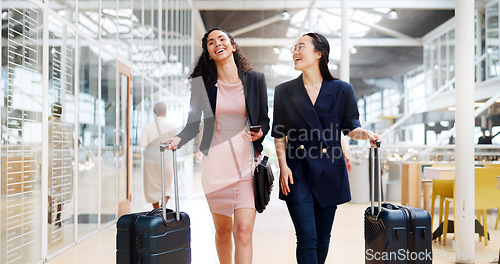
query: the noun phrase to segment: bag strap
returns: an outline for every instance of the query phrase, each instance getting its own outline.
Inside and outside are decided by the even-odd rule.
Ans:
[[[247,85],[247,73],[245,72],[243,73],[243,77],[242,84],[243,82],[245,100],[245,104],[247,108],[247,121],[248,119],[247,125],[248,129],[251,124],[250,123],[248,107],[246,103],[246,100],[248,92]],[[252,141],[251,141],[253,157],[254,158],[254,162],[257,162],[257,158],[255,150],[254,142]]]
[[[232,140],[230,139],[228,140],[231,151],[233,156],[233,160],[235,164],[236,168],[238,172],[238,176],[239,176],[241,180],[242,176],[241,170],[237,161],[237,159],[235,153],[234,147],[232,143]]]
[[[161,137],[162,134],[161,131],[158,121],[158,117],[155,118],[155,123],[158,133],[158,137]]]
[[[232,143],[232,141],[230,137],[228,141],[233,157],[233,160],[235,164],[235,166],[238,172],[238,176],[239,176],[241,180],[241,176],[242,178],[241,170],[238,163],[235,152],[234,147]],[[214,117],[216,133],[220,133],[219,130],[219,126],[217,120],[217,116],[215,113]]]

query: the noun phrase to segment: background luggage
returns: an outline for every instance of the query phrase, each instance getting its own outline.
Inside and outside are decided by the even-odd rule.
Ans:
[[[175,197],[175,212],[165,208],[164,152],[166,145],[160,146],[161,156],[162,188],[163,192],[162,197],[162,207],[149,212],[144,212],[124,215],[117,221],[116,252],[116,264],[154,263],[171,264],[182,264],[191,263],[190,234],[190,220],[187,214],[179,211],[178,177],[177,173],[176,154],[174,149],[173,152],[174,179]]]
[[[429,213],[425,210],[406,206],[400,206],[388,203],[381,204],[381,195],[378,200],[378,207],[374,207],[375,184],[378,188],[378,193],[381,193],[380,166],[378,151],[378,147],[374,148],[370,148],[370,159],[371,197],[371,206],[366,209],[364,214],[365,256],[365,263],[396,263],[400,264],[407,263],[432,263],[431,220]]]

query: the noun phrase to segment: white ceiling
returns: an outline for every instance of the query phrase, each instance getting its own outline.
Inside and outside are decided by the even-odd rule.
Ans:
[[[327,37],[331,47],[330,64],[335,76],[339,76],[340,44],[340,0],[312,0],[308,1],[290,0],[246,0],[240,1],[190,0],[192,7],[195,11],[195,39],[200,40],[204,32],[211,27],[221,27],[233,34],[244,53],[252,62],[257,70],[265,72],[268,85],[272,87],[299,74],[292,69],[291,56],[288,50],[295,40],[303,34],[312,31],[321,33]],[[371,80],[377,78],[397,79],[408,71],[423,64],[423,36],[454,16],[455,0],[388,0],[384,1],[368,0],[348,0],[350,22],[349,27],[351,45],[357,50],[356,54],[351,53],[351,83],[355,84],[355,89],[358,95],[369,93],[384,87],[378,87]],[[392,9],[396,10],[399,18],[395,20],[389,19],[386,14]],[[284,9],[291,14],[291,20],[281,20]],[[475,1],[478,9],[484,8],[484,1]]]

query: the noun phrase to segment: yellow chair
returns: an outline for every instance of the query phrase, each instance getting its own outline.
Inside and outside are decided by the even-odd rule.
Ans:
[[[497,177],[500,176],[500,168],[475,168],[475,208],[477,211],[477,218],[483,227],[485,245],[488,245],[487,228],[487,209],[497,208],[500,201],[500,192],[497,188]],[[454,199],[447,198],[445,201],[445,217],[443,225],[443,245],[446,245],[446,238],[448,226],[449,204]],[[482,222],[480,221],[482,214]]]
[[[497,207],[497,217],[495,226],[495,230],[497,230],[500,216],[500,207]]]
[[[433,221],[435,209],[435,201],[439,195],[440,201],[439,214],[439,218],[438,227],[443,221],[443,210],[444,206],[445,198],[453,198],[453,194],[454,180],[446,180],[432,179],[432,186],[431,209],[431,230],[433,230]]]
[[[486,168],[500,168],[500,163],[483,163],[482,165]]]
[[[483,166],[487,168],[500,168],[500,163],[484,163]],[[497,217],[495,226],[495,230],[499,229],[498,228],[498,224],[500,219],[500,207],[498,207],[497,210]]]

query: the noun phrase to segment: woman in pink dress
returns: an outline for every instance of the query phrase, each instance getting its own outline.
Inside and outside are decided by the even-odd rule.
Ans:
[[[235,249],[235,264],[252,263],[252,236],[256,213],[254,201],[253,171],[263,148],[262,142],[269,129],[267,98],[267,87],[263,73],[252,71],[250,63],[243,55],[230,34],[220,28],[212,28],[202,38],[203,51],[190,77],[191,85],[191,108],[186,126],[177,136],[165,141],[170,143],[170,148],[179,148],[188,142],[198,134],[202,118],[204,127],[199,148],[204,155],[202,162],[202,184],[213,218],[216,231],[215,240],[220,264],[232,264],[233,237]],[[250,126],[260,125],[261,129],[256,132],[248,131]]]

